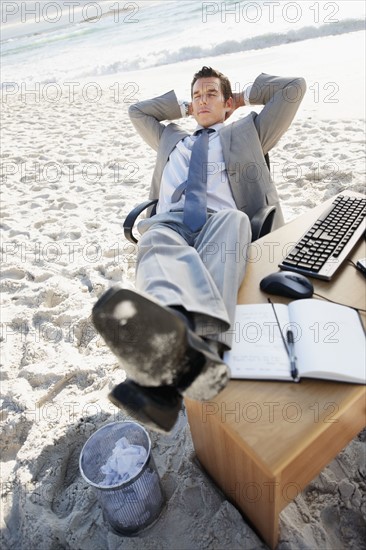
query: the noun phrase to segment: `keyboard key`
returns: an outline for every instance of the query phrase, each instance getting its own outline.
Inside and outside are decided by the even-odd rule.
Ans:
[[[293,267],[297,266],[297,264],[298,262],[294,260],[287,259],[282,262],[282,263],[286,265],[287,266],[293,266]]]

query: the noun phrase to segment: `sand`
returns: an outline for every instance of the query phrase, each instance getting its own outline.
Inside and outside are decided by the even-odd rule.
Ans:
[[[135,134],[127,115],[130,95],[136,100],[169,90],[169,68],[164,68],[122,76],[118,103],[112,81],[99,80],[97,88],[80,83],[72,99],[66,87],[59,98],[52,98],[57,89],[50,86],[24,99],[19,92],[3,100],[2,271],[1,357],[2,361],[2,449],[2,548],[19,550],[146,549],[259,549],[267,547],[197,464],[184,410],[172,434],[162,436],[150,431],[153,452],[167,500],[159,522],[138,537],[120,537],[109,531],[93,489],[80,476],[78,461],[81,448],[92,433],[106,423],[128,418],[106,399],[110,389],[125,378],[124,372],[90,322],[91,308],[99,296],[114,283],[134,286],[135,248],[123,238],[122,222],[132,207],[146,198],[155,157]],[[326,66],[330,77],[308,61],[310,43],[316,55],[332,50],[333,37],[292,47],[290,59],[282,46],[247,58],[248,80],[255,77],[258,66],[282,74],[304,74],[311,86],[318,82],[324,110],[310,91],[294,122],[271,155],[272,169],[287,221],[345,189],[364,192],[364,106],[364,85],[361,65],[354,59],[332,79],[334,60]],[[355,438],[282,513],[279,549],[365,549],[365,431]],[[332,104],[324,102],[324,84],[337,81],[343,100]],[[179,80],[193,73],[201,60],[180,65]],[[220,59],[229,73],[241,64],[240,55]],[[354,40],[364,42],[363,33],[355,33]],[[182,123],[189,130],[195,125],[189,119]],[[353,82],[347,77],[353,68]],[[245,109],[234,116],[245,116]]]

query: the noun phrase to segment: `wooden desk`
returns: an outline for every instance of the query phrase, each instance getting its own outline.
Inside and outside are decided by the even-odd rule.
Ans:
[[[309,379],[297,383],[231,380],[225,389],[213,401],[201,402],[186,399],[187,412],[196,454],[202,465],[226,495],[244,514],[269,546],[273,548],[277,545],[279,533],[278,526],[280,512],[359,432],[365,426],[365,386]],[[238,303],[256,303],[267,302],[268,295],[259,290],[259,281],[268,274],[279,270],[277,265],[291,246],[306,230],[324,208],[323,204],[252,244],[246,276],[238,295]],[[312,279],[316,292],[336,301],[366,309],[365,277],[346,261],[331,282]],[[350,257],[354,260],[366,256],[365,241],[361,241]],[[288,299],[272,296],[272,301],[287,303]]]

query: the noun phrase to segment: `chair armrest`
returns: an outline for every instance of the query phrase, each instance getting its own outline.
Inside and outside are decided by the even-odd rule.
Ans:
[[[254,215],[251,219],[252,238],[252,242],[267,234],[271,231],[273,223],[276,207],[272,205],[260,208]]]
[[[127,216],[123,224],[124,232],[125,237],[132,243],[137,243],[138,241],[133,234],[133,228],[136,220],[141,214],[144,210],[151,206],[155,205],[158,201],[157,199],[145,201],[134,208]]]

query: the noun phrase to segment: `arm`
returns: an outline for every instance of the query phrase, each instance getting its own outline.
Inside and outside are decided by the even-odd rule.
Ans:
[[[251,105],[265,105],[260,113],[254,117],[254,121],[264,153],[265,154],[275,145],[290,125],[297,111],[306,91],[306,84],[304,78],[287,78],[272,76],[263,73],[258,76],[253,84],[250,94],[249,100]]]
[[[248,86],[242,93],[233,93],[233,108],[227,115],[227,119],[238,108],[247,105],[263,105],[265,106],[259,114],[254,113],[254,122],[257,130],[264,154],[265,154],[275,145],[290,125],[298,109],[306,90],[306,84],[304,79],[300,78],[286,78],[271,76],[263,73],[256,78],[252,86]]]
[[[232,97],[233,101],[232,109],[226,114],[226,120],[232,115],[235,110],[241,107],[248,105],[250,105],[249,101],[249,97],[252,86],[253,85],[247,85],[242,92],[237,93],[233,93]]]
[[[161,121],[168,120],[172,120],[181,118],[182,114],[177,98],[173,90],[163,95],[150,100],[146,100],[130,106],[129,111],[129,115],[132,123],[139,134],[149,146],[156,150],[158,149],[160,138],[165,126]]]

